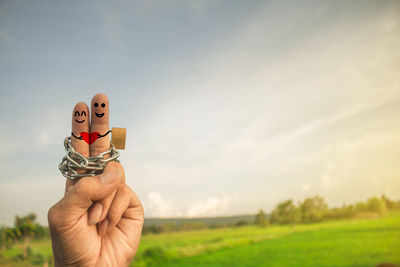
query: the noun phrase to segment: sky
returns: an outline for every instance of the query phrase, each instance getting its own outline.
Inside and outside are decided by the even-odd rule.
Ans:
[[[270,212],[276,204],[287,199],[298,201],[317,194],[323,196],[331,207],[362,201],[372,196],[384,194],[393,199],[400,199],[400,52],[400,1],[153,1],[126,1],[0,1],[0,8],[0,159],[0,224],[13,224],[14,216],[35,212],[41,224],[47,224],[47,210],[63,196],[65,179],[56,168],[64,154],[63,139],[70,134],[72,109],[77,102],[84,101],[89,103],[93,95],[100,92],[108,95],[110,103],[110,127],[127,127],[126,150],[121,151],[120,159],[125,169],[127,183],[136,193],[144,204],[146,217],[193,217],[254,214],[260,209]]]

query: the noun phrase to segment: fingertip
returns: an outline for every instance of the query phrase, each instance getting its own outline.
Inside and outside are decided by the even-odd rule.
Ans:
[[[98,124],[107,123],[108,125],[109,116],[108,118],[109,106],[109,102],[108,98],[105,94],[101,93],[100,93],[98,94],[97,94],[92,98],[91,103],[92,123],[95,122],[100,123]],[[95,115],[97,111],[98,115]],[[102,113],[106,113],[102,115],[101,116]]]
[[[74,107],[72,113],[72,121],[73,123],[81,120],[78,118],[83,116],[87,124],[89,123],[89,109],[86,103],[84,102],[78,102]],[[80,125],[78,124],[72,124],[75,125]],[[81,124],[81,125],[85,125],[86,123],[85,124]],[[74,120],[77,119],[77,121]],[[83,115],[82,113],[83,111]]]
[[[76,107],[84,107],[88,108],[87,104],[85,103],[87,102],[82,101],[78,102],[75,106]]]
[[[108,100],[107,94],[106,96],[104,93],[97,93],[97,94],[93,96],[92,101],[93,104],[93,101],[100,99]]]

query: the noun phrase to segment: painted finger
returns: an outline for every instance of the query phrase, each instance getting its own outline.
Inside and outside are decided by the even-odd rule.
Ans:
[[[80,102],[75,105],[73,110],[72,117],[71,143],[77,152],[81,154],[85,157],[89,157],[89,128],[90,124],[89,113],[89,109],[85,102]],[[73,181],[67,179],[66,187],[66,191],[73,185]]]
[[[80,102],[75,105],[72,116],[72,126],[71,139],[71,143],[75,150],[84,156],[89,158],[89,122],[90,124],[89,115],[89,109],[85,102]]]
[[[104,94],[97,94],[92,98],[91,105],[91,116],[90,139],[90,155],[95,156],[103,152],[108,150],[110,146],[110,140],[109,117],[109,102],[107,96]],[[110,206],[115,195],[115,191],[111,195],[104,199],[98,202],[103,207],[101,216],[100,217],[100,221],[103,221],[101,225],[105,225],[104,220],[108,212]],[[105,158],[109,156],[106,154]]]
[[[107,96],[103,94],[96,94],[93,98],[91,104],[91,122],[89,143],[90,145],[90,155],[95,156],[109,149],[110,145],[110,140],[109,117],[109,102]]]

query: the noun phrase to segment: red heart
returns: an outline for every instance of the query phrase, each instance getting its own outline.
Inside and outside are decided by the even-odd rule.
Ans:
[[[87,132],[82,132],[80,133],[80,137],[82,137],[82,138],[85,142],[89,144],[89,133]]]
[[[80,135],[82,137],[84,141],[90,145],[96,141],[98,137],[99,133],[97,132],[93,132],[89,134],[88,132],[81,132]]]

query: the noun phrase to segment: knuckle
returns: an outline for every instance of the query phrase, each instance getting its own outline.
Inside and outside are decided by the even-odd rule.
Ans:
[[[115,161],[110,161],[112,162],[107,163],[107,167],[111,169],[118,169],[120,165],[119,163]]]
[[[53,206],[49,209],[47,216],[49,225],[55,225],[57,222],[57,220],[56,220],[58,216],[57,215],[57,210],[58,212],[57,208],[57,204]]]
[[[108,165],[106,166],[108,169],[117,170],[120,175],[123,176],[124,176],[124,169],[120,163],[115,161],[112,161],[106,164]]]
[[[124,184],[124,185],[119,188],[120,193],[126,196],[126,195],[130,195],[129,196],[133,193],[132,192],[128,186]]]
[[[84,178],[81,179],[75,184],[74,189],[75,192],[80,195],[83,194],[85,194],[87,190],[87,180]]]

